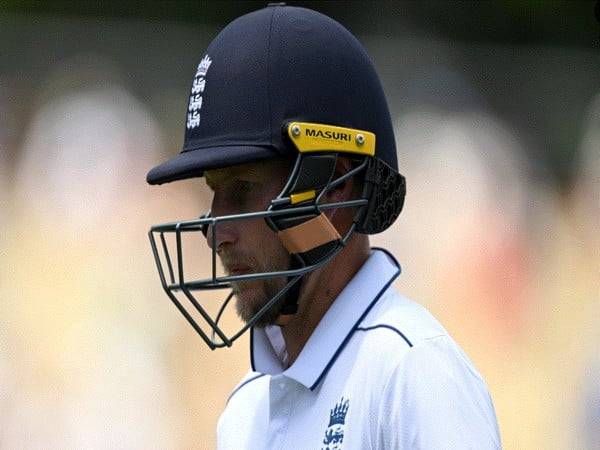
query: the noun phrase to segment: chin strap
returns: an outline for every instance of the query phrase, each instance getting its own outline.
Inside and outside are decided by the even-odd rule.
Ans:
[[[313,219],[279,233],[281,241],[291,254],[290,259],[290,271],[320,262],[341,245],[341,236],[323,213]],[[285,327],[298,311],[298,303],[301,287],[304,280],[303,277],[291,287],[283,301],[280,314],[276,320],[277,325]],[[307,223],[312,223],[307,230]],[[288,277],[289,283],[293,277]]]
[[[291,287],[283,300],[280,313],[275,322],[278,326],[286,326],[291,320],[298,310],[298,305],[300,290],[302,285],[303,279],[301,279]],[[299,268],[302,266],[296,257],[292,256],[290,258],[290,270],[294,270]],[[292,277],[288,277],[288,283],[294,278]]]
[[[288,217],[284,216],[267,220],[267,224],[275,231],[284,246],[290,254],[290,270],[300,269],[314,263],[320,254],[313,254],[314,248],[319,248],[333,240],[339,239],[339,235],[324,214],[313,213]],[[284,189],[283,196],[288,198],[287,205],[296,206],[303,206],[315,201],[316,192],[328,184],[333,176],[337,159],[337,155],[323,154],[300,155],[296,161],[292,177],[289,183]],[[282,301],[280,313],[275,322],[279,326],[286,326],[298,311],[298,302],[303,279],[299,279],[290,289]],[[294,277],[289,277],[287,281],[291,281]]]

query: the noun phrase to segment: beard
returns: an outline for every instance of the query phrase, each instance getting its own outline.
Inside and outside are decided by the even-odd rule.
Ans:
[[[274,277],[272,278],[244,281],[236,281],[231,283],[233,293],[236,298],[235,307],[238,317],[247,324],[260,310],[266,304],[286,286],[288,277]],[[229,256],[226,261],[234,260],[239,264],[252,268],[252,273],[274,272],[289,269],[290,255],[281,246],[281,250],[269,255],[265,254],[261,255],[262,265],[256,258],[237,256],[233,259]],[[283,302],[283,298],[265,312],[261,316],[253,325],[260,328],[274,324],[280,313]],[[224,266],[228,268],[228,264],[224,262]]]
[[[286,282],[281,277],[272,279],[237,282],[232,283],[234,294],[236,298],[235,306],[238,317],[247,324],[259,311],[268,302],[285,286]],[[279,301],[259,317],[254,326],[261,328],[274,324],[280,313],[283,301]]]

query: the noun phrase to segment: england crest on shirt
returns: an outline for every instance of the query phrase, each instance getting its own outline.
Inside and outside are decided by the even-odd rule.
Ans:
[[[342,397],[341,399],[330,412],[329,424],[325,432],[325,436],[323,440],[324,447],[320,450],[341,450],[344,437],[344,430],[346,417],[349,407],[349,399],[345,399]]]

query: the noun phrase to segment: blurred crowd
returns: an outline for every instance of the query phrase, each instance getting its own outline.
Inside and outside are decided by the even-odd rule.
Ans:
[[[182,138],[187,90],[169,84],[167,75],[151,98],[135,87],[136,79],[121,67],[118,56],[85,52],[73,57],[43,63],[42,83],[20,79],[18,68],[0,70],[0,354],[0,448],[214,448],[216,421],[229,392],[249,366],[247,337],[228,350],[209,351],[168,301],[160,286],[146,234],[151,224],[200,216],[210,201],[202,180],[194,180],[158,187],[145,185],[146,171],[178,150]],[[569,149],[573,176],[559,184],[542,158],[532,158],[536,130],[519,128],[488,105],[455,54],[448,57],[452,43],[428,40],[407,43],[376,35],[360,36],[380,69],[394,119],[400,170],[406,176],[408,193],[404,212],[391,230],[372,239],[373,244],[391,249],[404,268],[397,284],[399,291],[430,308],[471,357],[487,382],[494,400],[505,449],[591,449],[600,447],[600,351],[600,87],[581,104],[582,115],[572,117],[580,131]],[[180,70],[190,81],[196,60],[188,60]],[[420,70],[409,72],[398,63],[400,55]],[[194,58],[200,59],[206,38],[199,38]],[[183,41],[190,31],[178,30]]]

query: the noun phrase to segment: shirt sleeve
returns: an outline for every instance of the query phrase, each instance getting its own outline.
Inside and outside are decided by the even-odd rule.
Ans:
[[[409,350],[400,361],[387,382],[380,407],[379,434],[379,449],[475,449],[480,450],[501,448],[498,426],[492,402],[485,383],[457,344],[447,336],[439,336],[424,341]]]

